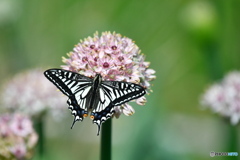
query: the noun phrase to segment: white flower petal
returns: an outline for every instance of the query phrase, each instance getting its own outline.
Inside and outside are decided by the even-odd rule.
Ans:
[[[201,100],[201,104],[207,106],[213,110],[214,112],[218,113],[223,116],[229,117],[231,122],[231,124],[235,125],[239,122],[240,118],[240,72],[238,72],[234,71],[226,75],[221,83],[215,84],[208,89],[203,96]]]
[[[126,104],[123,105],[123,111],[122,111],[126,116],[130,116],[135,113],[135,111],[132,107],[131,105],[130,107],[130,105],[126,103]]]

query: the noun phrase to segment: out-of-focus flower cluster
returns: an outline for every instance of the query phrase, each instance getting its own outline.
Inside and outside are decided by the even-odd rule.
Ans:
[[[72,52],[68,53],[68,58],[63,57],[63,62],[67,64],[61,67],[64,69],[76,72],[84,75],[90,77],[95,77],[96,73],[100,73],[104,80],[117,81],[124,81],[129,82],[136,83],[141,85],[147,89],[150,89],[150,82],[156,78],[154,69],[149,69],[150,62],[145,62],[145,57],[141,52],[136,44],[130,39],[126,37],[122,37],[121,35],[116,33],[104,32],[99,36],[97,31],[93,37],[89,37],[85,39],[80,41],[74,48]],[[126,104],[125,105],[119,106],[115,109],[117,113],[115,115],[118,117],[122,112],[126,115],[131,115],[134,113],[134,109],[130,105]],[[146,97],[142,97],[136,100],[137,104],[144,105],[146,101]]]
[[[44,77],[43,72],[39,69],[35,69],[37,70],[33,70],[23,73],[17,75],[5,85],[1,94],[1,98],[3,103],[2,106],[13,112],[20,112],[32,117],[36,118],[40,116],[45,112],[50,109],[50,111],[55,119],[61,117],[62,113],[66,108],[66,99],[61,93],[56,91],[55,87]]]
[[[201,104],[210,108],[215,112],[218,113],[223,116],[231,118],[230,119],[232,124],[234,125],[238,123],[240,119],[240,72],[236,71],[232,72],[227,75],[226,76],[221,83],[219,83],[215,84],[208,89],[203,96],[201,100]]]
[[[33,149],[37,143],[38,137],[33,128],[30,119],[25,116],[18,114],[3,114],[5,115],[0,115],[0,159],[3,160],[26,160],[31,158],[33,153]]]

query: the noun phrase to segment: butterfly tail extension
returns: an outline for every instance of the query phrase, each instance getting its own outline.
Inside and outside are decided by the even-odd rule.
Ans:
[[[99,135],[101,128],[101,124],[99,125],[98,126],[97,136],[99,136]]]
[[[101,129],[101,126],[104,121],[98,120],[93,120],[93,123],[97,124],[98,128],[97,135],[98,137]]]
[[[74,125],[77,120],[76,121],[75,117],[72,123],[71,128],[72,129]]]

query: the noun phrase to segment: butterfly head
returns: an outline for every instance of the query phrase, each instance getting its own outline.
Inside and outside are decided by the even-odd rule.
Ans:
[[[101,84],[102,78],[103,77],[99,74],[95,74],[97,75],[95,76],[93,81],[93,85],[95,89],[99,87],[99,84]]]
[[[97,73],[95,77],[94,76],[94,81],[100,81],[102,78],[101,74]]]

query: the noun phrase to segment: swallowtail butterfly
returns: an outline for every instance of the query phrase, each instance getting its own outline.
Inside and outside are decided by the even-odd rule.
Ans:
[[[49,69],[44,72],[44,74],[48,80],[49,80],[64,94],[68,97],[67,104],[68,104],[74,118],[71,128],[73,127],[76,121],[81,121],[88,116],[88,112],[91,112],[90,117],[98,126],[98,130],[97,135],[99,135],[100,128],[102,123],[108,119],[111,118],[115,111],[113,107],[121,105],[134,99],[138,98],[142,96],[146,93],[145,89],[141,86],[137,84],[127,82],[113,81],[103,81],[101,75],[97,73],[94,78],[90,78],[77,73],[61,69]]]

